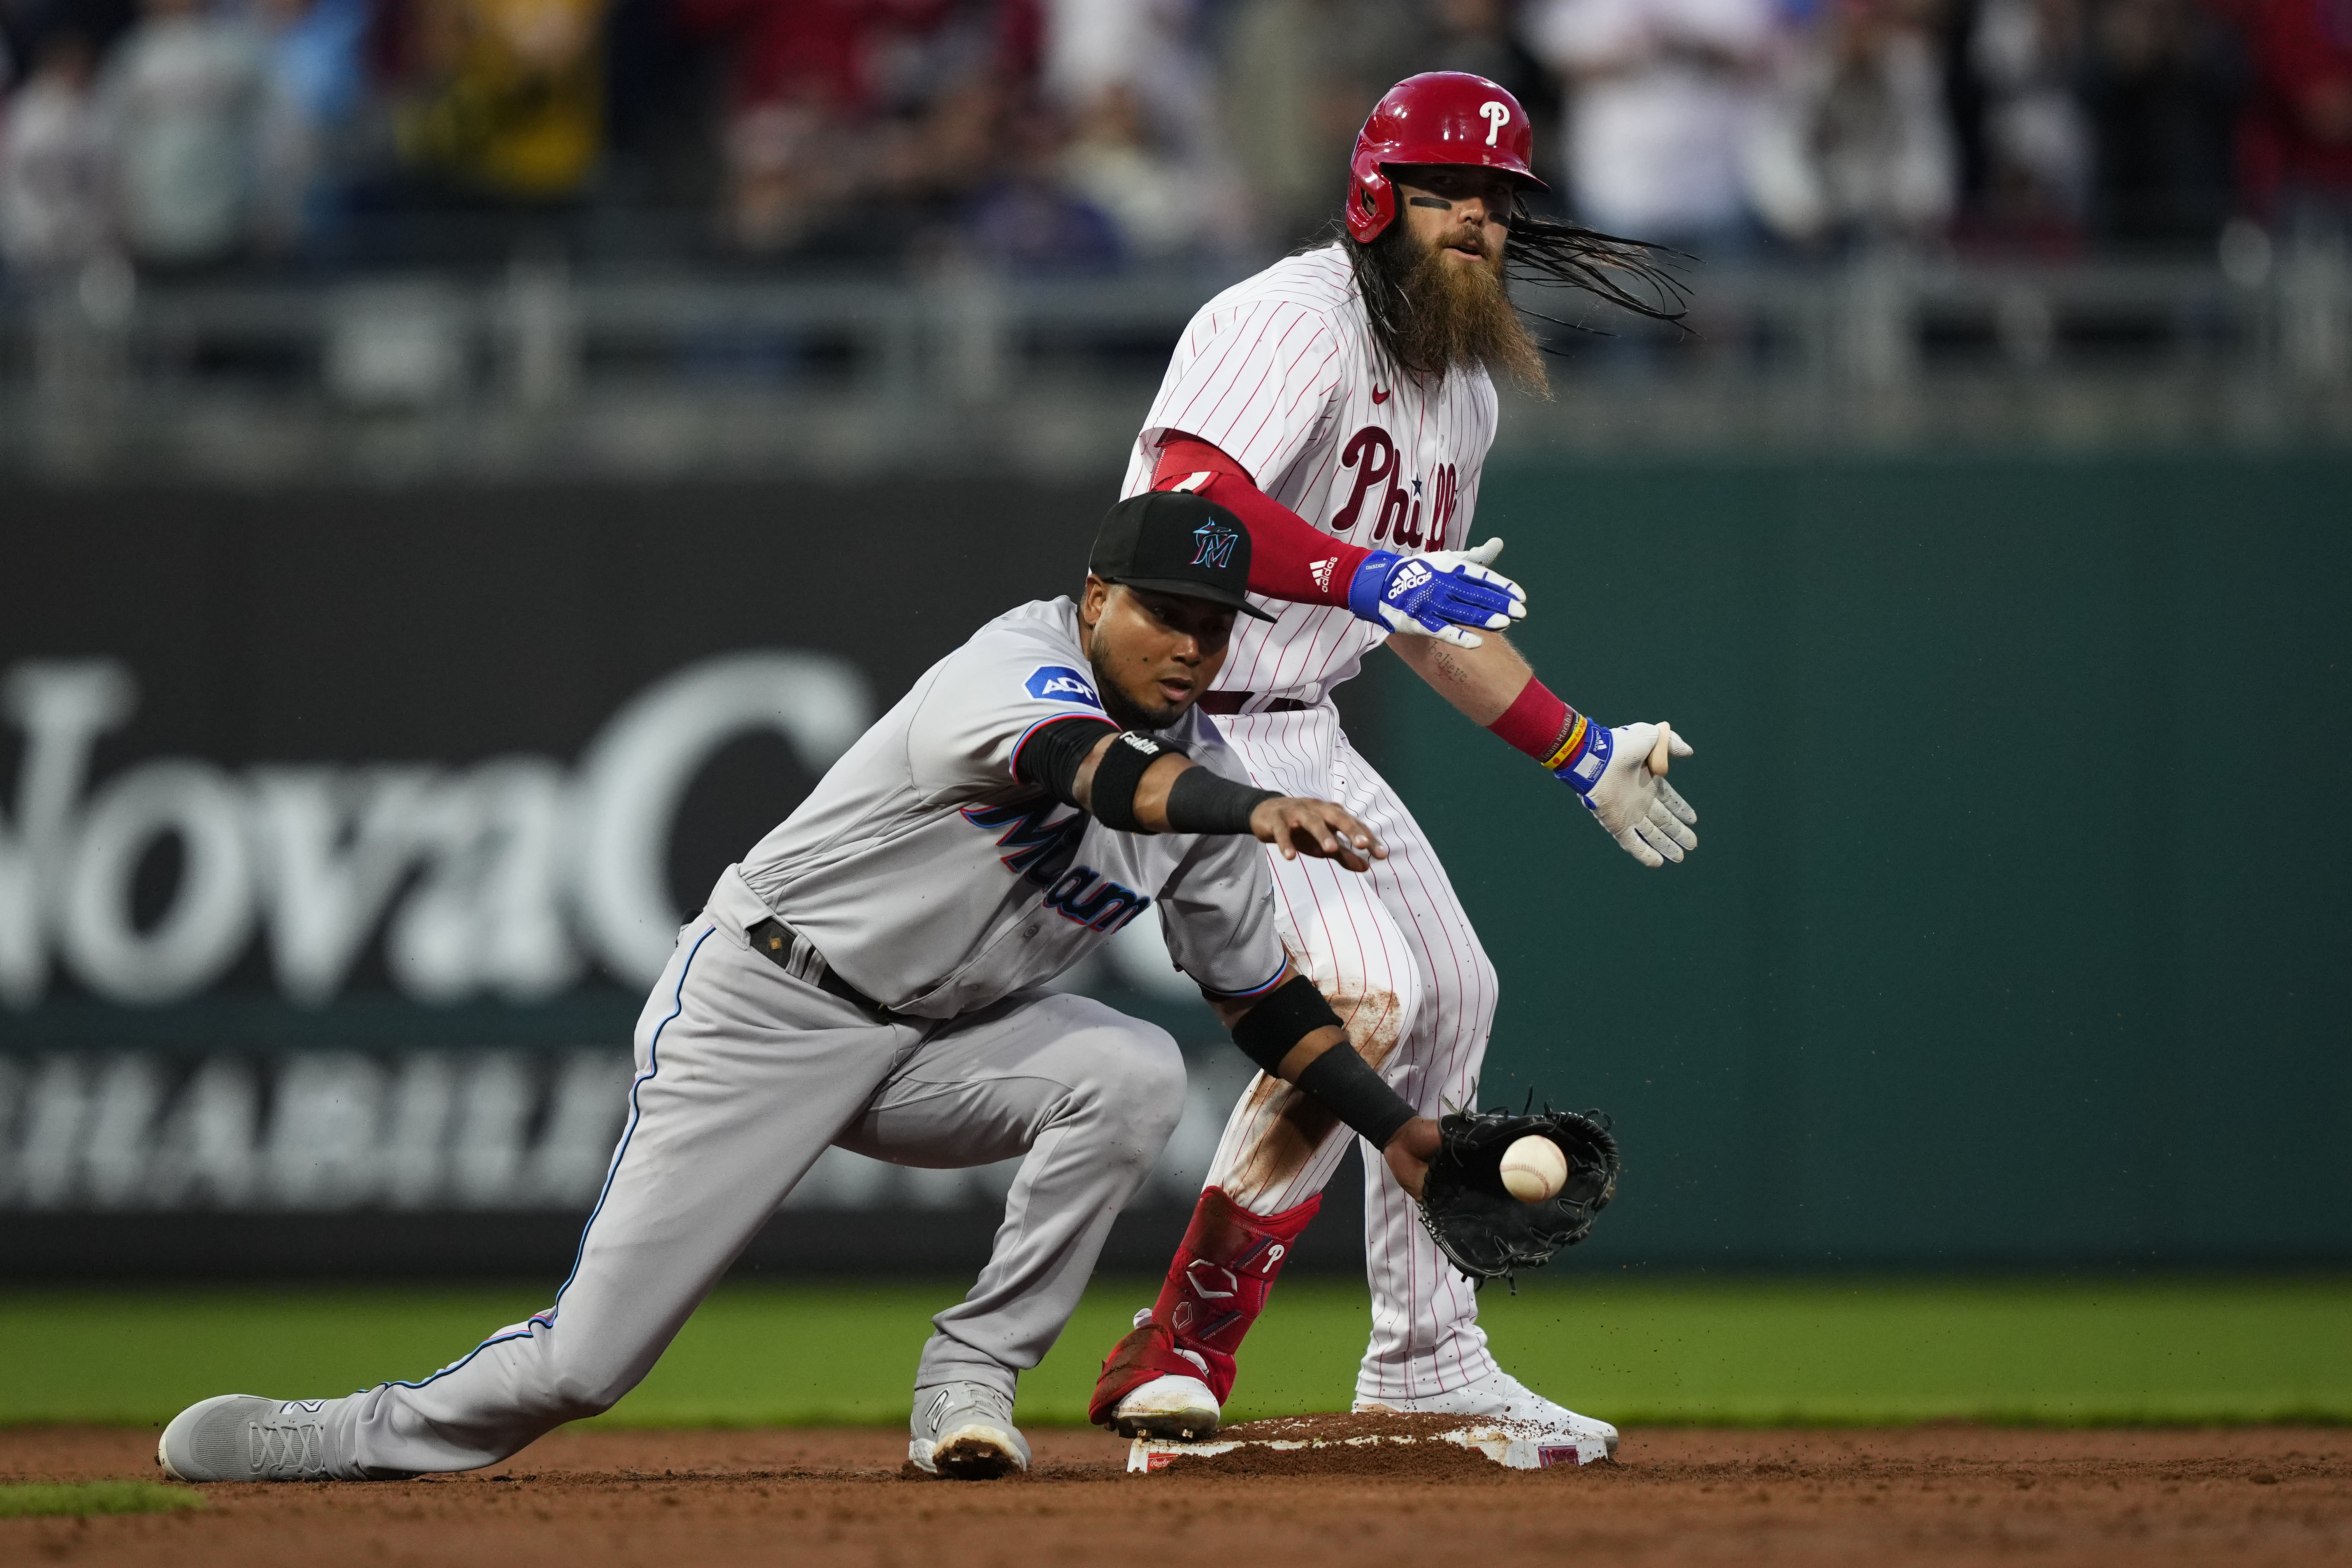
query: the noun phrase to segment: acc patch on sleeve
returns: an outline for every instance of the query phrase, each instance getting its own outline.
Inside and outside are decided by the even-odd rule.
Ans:
[[[1037,668],[1026,680],[1025,688],[1032,696],[1040,699],[1076,704],[1100,710],[1102,706],[1097,695],[1087,677],[1078,671],[1067,666],[1049,665]]]

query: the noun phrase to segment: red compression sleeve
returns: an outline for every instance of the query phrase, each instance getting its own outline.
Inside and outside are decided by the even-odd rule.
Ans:
[[[1356,570],[1370,550],[1331,538],[1259,490],[1244,469],[1214,445],[1179,433],[1163,440],[1151,486],[1154,490],[1188,489],[1232,511],[1248,529],[1252,546],[1249,590],[1271,598],[1344,607]]]
[[[1574,760],[1580,752],[1589,731],[1589,722],[1532,676],[1509,707],[1488,728],[1507,743],[1533,758],[1549,769],[1556,769]]]

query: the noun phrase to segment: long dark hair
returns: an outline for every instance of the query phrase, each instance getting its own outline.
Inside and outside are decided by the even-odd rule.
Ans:
[[[1688,260],[1682,253],[1533,214],[1519,205],[1510,217],[1504,254],[1505,279],[1580,290],[1623,309],[1654,320],[1679,324],[1687,315],[1687,291],[1666,258]],[[1379,350],[1391,365],[1427,374],[1445,367],[1412,365],[1403,349],[1411,307],[1402,285],[1408,269],[1397,264],[1399,248],[1408,242],[1402,213],[1371,243],[1357,242],[1338,221],[1328,236],[1302,248],[1317,248],[1335,238],[1348,256]],[[1576,331],[1599,333],[1601,329],[1517,305],[1518,312]]]
[[[1607,235],[1575,224],[1531,214],[1522,206],[1513,214],[1504,252],[1506,277],[1510,279],[1582,290],[1620,308],[1661,322],[1680,323],[1687,314],[1687,291],[1664,257],[1685,261],[1694,258],[1650,243]],[[1524,313],[1583,331],[1591,329],[1522,308]]]

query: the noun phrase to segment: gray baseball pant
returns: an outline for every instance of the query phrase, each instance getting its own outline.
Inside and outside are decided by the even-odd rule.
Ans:
[[[965,1301],[938,1314],[914,1385],[972,1380],[1013,1396],[1017,1372],[1036,1364],[1073,1312],[1114,1219],[1153,1166],[1182,1109],[1185,1069],[1168,1034],[1086,998],[1031,990],[953,1020],[877,1020],[856,1006],[793,977],[750,948],[739,924],[709,911],[686,929],[638,1023],[629,1113],[606,1182],[557,1302],[422,1381],[388,1383],[343,1401],[331,1424],[355,1473],[457,1471],[499,1462],[561,1423],[604,1412],[644,1377],[702,1298],[829,1144],[915,1167],[965,1167],[1024,1155],[989,1262]]]

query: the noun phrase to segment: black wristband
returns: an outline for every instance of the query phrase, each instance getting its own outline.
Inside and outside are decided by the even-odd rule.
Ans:
[[[1181,771],[1171,786],[1166,800],[1166,814],[1171,832],[1237,835],[1250,832],[1250,818],[1257,803],[1281,798],[1278,792],[1235,782],[1202,765]]]
[[[1281,1061],[1307,1035],[1319,1029],[1340,1026],[1340,1019],[1314,983],[1302,975],[1297,976],[1258,1001],[1232,1028],[1233,1038],[1245,1055],[1270,1076],[1278,1076]]]
[[[1377,1149],[1383,1149],[1398,1130],[1419,1114],[1417,1110],[1375,1072],[1350,1043],[1343,1041],[1312,1060],[1296,1079],[1296,1086],[1329,1110]]]
[[[1126,832],[1148,832],[1135,815],[1134,800],[1144,771],[1165,756],[1181,754],[1169,744],[1130,730],[1120,731],[1097,764],[1090,785],[1089,814],[1104,826]]]

